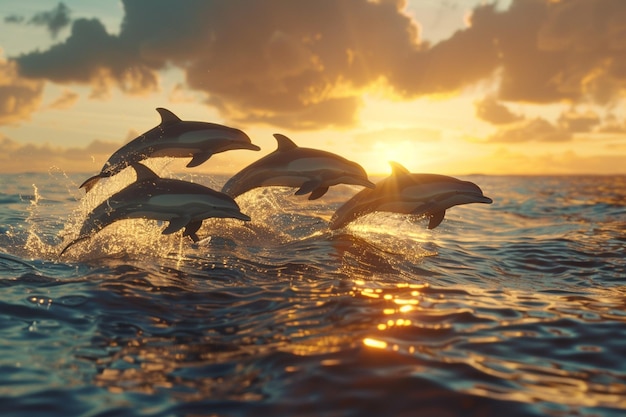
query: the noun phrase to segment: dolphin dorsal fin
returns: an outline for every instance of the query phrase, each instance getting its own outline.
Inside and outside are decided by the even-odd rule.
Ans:
[[[407,169],[402,165],[401,164],[394,161],[390,161],[389,164],[391,165],[392,171],[392,176],[394,176],[409,175],[410,173],[408,169]]]
[[[180,122],[181,122],[181,119],[172,112],[171,111],[164,108],[156,108],[156,111],[160,114],[162,119],[161,124],[164,125]]]
[[[276,138],[278,145],[277,151],[282,152],[297,148],[298,146],[292,140],[285,136],[277,133],[273,135]]]
[[[160,178],[156,173],[144,165],[140,163],[134,163],[136,164],[132,164],[132,166],[136,173],[137,178],[136,180],[137,182],[145,180],[151,180]]]

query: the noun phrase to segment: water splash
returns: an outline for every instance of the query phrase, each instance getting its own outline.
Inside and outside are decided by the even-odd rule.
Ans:
[[[25,245],[27,252],[33,256],[38,254],[42,254],[46,255],[50,253],[50,245],[46,244],[38,234],[38,225],[41,223],[38,219],[38,210],[39,204],[42,198],[36,185],[32,183],[33,191],[33,197],[30,201],[29,205],[27,209],[28,215],[25,221],[28,227],[27,230],[27,237]]]

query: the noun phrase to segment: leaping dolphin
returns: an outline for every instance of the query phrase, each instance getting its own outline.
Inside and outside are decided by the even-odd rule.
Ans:
[[[335,154],[320,150],[300,147],[287,137],[281,134],[273,134],[278,143],[276,150],[246,167],[229,179],[223,187],[221,191],[234,198],[257,187],[274,186],[297,187],[296,196],[311,193],[307,199],[312,200],[319,198],[325,194],[331,186],[343,183],[374,188],[374,184],[368,180],[366,172],[360,165]]]
[[[473,203],[492,204],[492,199],[484,196],[481,189],[474,183],[443,175],[429,174],[412,174],[404,167],[398,163],[392,162],[392,175],[377,183],[374,190],[366,189],[362,190],[336,210],[331,219],[329,226],[331,230],[339,229],[361,216],[374,212],[389,212],[405,214],[422,215],[429,217],[428,229],[433,229],[439,225],[444,218],[446,209],[458,205]]]
[[[104,165],[100,173],[88,179],[79,186],[88,192],[101,178],[110,177],[118,173],[128,166],[150,157],[193,157],[186,166],[190,168],[198,166],[208,160],[212,155],[230,150],[245,149],[259,151],[260,147],[251,143],[250,138],[241,130],[213,123],[193,121],[183,121],[172,112],[164,108],[156,108],[162,119],[160,124],[131,141],[113,153]]]
[[[60,255],[64,253],[68,248],[82,240],[87,239],[107,226],[119,220],[137,218],[168,221],[169,225],[163,230],[162,234],[171,234],[184,228],[183,236],[190,236],[196,243],[199,239],[196,233],[200,228],[204,219],[211,218],[232,218],[249,221],[250,217],[240,212],[240,208],[232,198],[222,193],[201,185],[180,180],[159,178],[152,170],[139,163],[132,165],[137,175],[136,181],[113,195],[90,212],[82,225],[78,237],[65,246]]]

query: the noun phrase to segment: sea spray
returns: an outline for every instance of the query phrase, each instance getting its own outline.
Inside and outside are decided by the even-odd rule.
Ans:
[[[39,204],[41,200],[41,196],[39,192],[38,187],[34,184],[32,184],[33,190],[33,196],[27,209],[28,215],[25,221],[27,228],[27,237],[25,245],[25,248],[31,256],[40,255],[48,255],[51,251],[51,246],[45,243],[39,235],[37,216]]]
[[[147,255],[165,257],[173,251],[177,244],[177,235],[162,235],[163,223],[154,220],[134,219],[126,219],[113,223],[84,241],[71,248],[64,256],[74,259],[85,260],[111,256],[118,257],[124,256],[139,257]],[[77,202],[75,210],[68,215],[63,230],[58,234],[62,241],[55,249],[56,255],[71,241],[77,237],[83,223],[91,211],[103,202],[107,201],[114,194],[137,180],[133,169],[126,169],[116,175],[96,183],[92,190],[81,197]],[[166,171],[166,166],[171,162],[171,158],[159,158],[146,163],[158,172]],[[171,172],[164,172],[163,176],[170,176]]]

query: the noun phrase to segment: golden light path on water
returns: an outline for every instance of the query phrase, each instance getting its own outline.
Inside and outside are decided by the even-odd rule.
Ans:
[[[530,363],[522,358],[516,361],[514,352],[504,353],[509,345],[513,346],[529,338],[541,343],[546,337],[534,331],[526,331],[523,327],[529,325],[545,327],[549,338],[564,339],[569,346],[560,348],[584,353],[601,351],[601,347],[586,343],[577,343],[553,323],[563,321],[562,315],[577,311],[571,299],[539,293],[530,295],[521,291],[501,291],[495,298],[492,291],[471,288],[466,294],[440,293],[430,286],[402,283],[383,283],[355,279],[353,292],[356,297],[386,301],[380,309],[379,320],[372,323],[372,328],[361,342],[364,347],[376,351],[384,351],[415,359],[415,372],[422,372],[424,360],[434,361],[442,366],[467,365],[487,381],[507,381],[506,383],[478,382],[469,385],[458,382],[456,389],[467,393],[496,399],[531,403],[556,401],[571,407],[626,407],[626,385],[619,383],[606,384],[604,380],[611,377],[611,372],[596,368],[590,364],[588,368],[577,369],[579,365],[568,367],[542,358]],[[522,316],[516,319],[497,317],[499,311],[518,307]],[[462,323],[464,315],[477,318],[474,322]],[[539,311],[528,310],[526,305],[537,305]],[[455,385],[455,381],[443,381],[447,384]]]
[[[383,308],[381,313],[382,321],[375,326],[378,331],[384,331],[395,327],[410,326],[413,324],[412,319],[403,316],[408,313],[412,312],[419,303],[420,291],[427,286],[422,285],[403,283],[396,284],[398,289],[411,290],[406,294],[400,296],[393,294],[385,293],[383,289],[379,288],[363,288],[367,282],[360,280],[356,280],[354,290],[360,296],[391,301],[393,304],[389,307]],[[374,337],[364,337],[362,343],[366,346],[378,349],[385,349],[389,348],[395,351],[399,351],[399,346]],[[415,353],[415,346],[409,346],[408,353]]]

